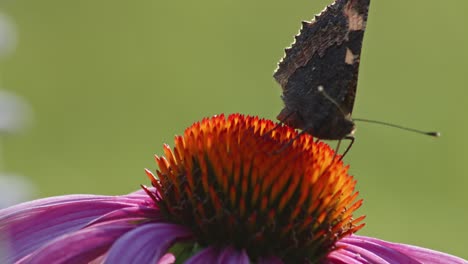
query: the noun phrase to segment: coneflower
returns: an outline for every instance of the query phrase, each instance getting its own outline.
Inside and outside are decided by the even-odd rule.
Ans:
[[[147,170],[152,186],[131,194],[120,196],[71,195],[41,199],[0,210],[0,236],[5,249],[0,257],[0,263],[238,263],[468,263],[462,259],[442,253],[409,245],[397,244],[353,234],[364,226],[362,216],[353,216],[354,211],[362,204],[355,189],[356,180],[348,174],[348,169],[330,147],[324,143],[314,141],[312,136],[304,134],[292,141],[298,132],[286,126],[277,126],[271,121],[236,114],[226,117],[222,115],[202,120],[187,128],[183,136],[176,136],[174,148],[164,145],[164,156],[156,156],[157,170],[155,174]]]

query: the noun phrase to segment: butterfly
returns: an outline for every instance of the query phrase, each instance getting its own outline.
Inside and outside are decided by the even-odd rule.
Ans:
[[[282,97],[284,107],[277,117],[281,122],[294,128],[301,129],[303,133],[308,133],[320,139],[339,140],[346,138],[351,140],[348,150],[354,141],[354,135],[355,125],[351,117],[354,104],[358,79],[361,49],[366,25],[370,0],[337,0],[326,8],[310,22],[302,22],[302,27],[293,44],[285,50],[285,55],[279,63],[273,76],[283,89]]]

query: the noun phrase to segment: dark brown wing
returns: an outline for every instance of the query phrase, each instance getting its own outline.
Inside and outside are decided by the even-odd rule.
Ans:
[[[367,19],[369,0],[338,0],[327,8],[311,22],[302,22],[302,28],[291,47],[285,50],[286,55],[280,62],[274,76],[283,89],[283,98],[285,107],[278,118],[282,121],[300,129],[303,129],[320,138],[337,139],[342,138],[351,132],[354,128],[350,116],[353,109],[357,83],[361,49]],[[325,91],[339,106],[338,107],[317,90],[320,85]]]

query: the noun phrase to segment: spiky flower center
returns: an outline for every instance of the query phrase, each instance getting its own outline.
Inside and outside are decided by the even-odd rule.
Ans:
[[[156,158],[159,169],[156,177],[147,172],[158,192],[151,194],[168,221],[190,227],[193,231],[198,243],[203,246],[212,245],[225,246],[229,245],[246,250],[252,260],[266,256],[274,255],[290,263],[309,262],[316,262],[334,249],[335,242],[342,237],[355,232],[363,226],[360,222],[364,217],[353,219],[352,214],[361,204],[361,200],[355,201],[358,193],[354,191],[355,181],[352,176],[347,174],[348,167],[343,164],[327,144],[314,142],[312,136],[305,134],[291,141],[297,136],[297,132],[285,126],[275,127],[273,122],[235,114],[226,118],[222,115],[203,120],[186,129],[184,136],[176,136],[174,150],[164,145],[164,156]]]

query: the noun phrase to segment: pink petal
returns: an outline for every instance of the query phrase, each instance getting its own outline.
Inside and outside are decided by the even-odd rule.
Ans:
[[[166,254],[159,260],[157,264],[174,264],[176,260],[175,256],[171,253],[168,253]]]
[[[208,247],[198,252],[193,256],[188,259],[184,264],[200,264],[213,263],[217,263],[218,255],[219,255],[219,251],[217,248],[213,247]]]
[[[388,242],[373,238],[361,236],[354,235],[341,239],[337,244],[338,249],[330,253],[324,263],[328,264],[349,263],[359,264],[364,263],[389,264],[397,263],[418,264],[441,264],[445,263],[462,264],[467,264],[468,262],[460,258],[443,253],[431,250],[413,246]]]
[[[192,237],[191,231],[179,225],[163,223],[148,223],[129,232],[117,240],[110,250],[105,261],[107,263],[155,263],[161,259],[167,252],[170,247],[175,243],[181,240],[187,239]]]
[[[87,263],[96,259],[106,253],[106,252],[119,237],[136,227],[133,223],[126,219],[124,220],[116,221],[98,225],[71,233],[62,236],[49,242],[39,249],[21,260],[30,263],[41,263],[45,264],[53,262],[54,263]],[[137,221],[142,219],[133,219]]]
[[[468,261],[458,257],[441,252],[433,250],[405,244],[389,242],[374,238],[370,237],[354,236],[369,241],[391,248],[411,257],[412,258],[422,263],[427,264],[444,264],[448,263],[455,264],[468,264]]]
[[[0,234],[3,234],[2,238],[8,245],[9,262],[22,258],[30,254],[48,242],[63,235],[77,231],[98,218],[116,210],[120,210],[124,208],[141,208],[149,205],[151,199],[147,196],[133,194],[126,196],[105,196],[83,195],[73,195],[54,197],[32,201],[7,208],[0,211]],[[0,263],[7,262],[2,260],[6,256],[0,256]]]
[[[250,260],[245,250],[238,250],[232,247],[233,246],[229,246],[221,249],[214,247],[208,247],[200,251],[195,255],[188,259],[184,264],[200,264],[208,263],[231,264],[249,264]]]
[[[163,219],[161,215],[159,210],[155,210],[154,208],[144,207],[130,207],[112,211],[95,219],[87,224],[88,226],[105,222],[110,221],[122,219],[139,217],[140,218],[146,219],[146,222],[151,221],[162,221]]]
[[[218,257],[217,263],[236,264],[249,264],[250,262],[249,258],[245,250],[237,250],[235,249],[231,246],[224,248],[220,253]]]

